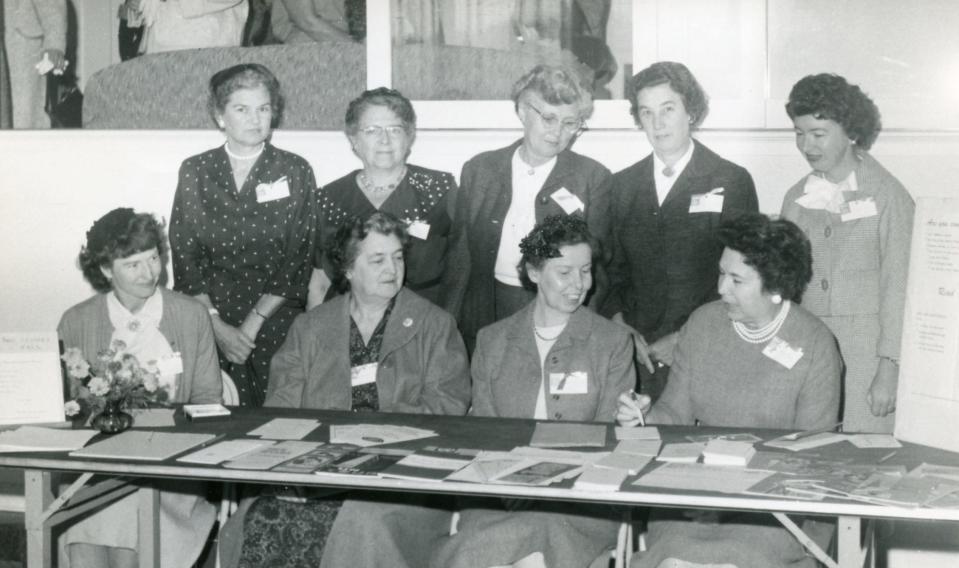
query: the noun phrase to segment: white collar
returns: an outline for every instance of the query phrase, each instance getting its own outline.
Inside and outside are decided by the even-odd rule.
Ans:
[[[695,142],[690,138],[690,144],[686,151],[672,167],[674,174],[670,177],[675,180],[685,169],[691,160],[695,146]],[[660,173],[667,167],[666,163],[653,151],[654,166],[656,173]]]

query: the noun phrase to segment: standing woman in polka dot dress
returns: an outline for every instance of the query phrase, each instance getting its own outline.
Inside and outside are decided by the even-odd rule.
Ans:
[[[353,217],[367,218],[377,211],[389,213],[406,222],[411,241],[406,260],[407,288],[445,309],[445,297],[440,281],[446,266],[449,237],[451,228],[450,201],[456,189],[455,179],[451,173],[433,170],[406,163],[416,134],[416,116],[411,102],[398,91],[382,87],[364,92],[349,104],[345,119],[346,134],[363,167],[325,186],[319,193],[318,202],[319,243],[310,290],[310,306],[314,305],[337,293],[330,290],[330,278],[328,273],[327,244],[337,228],[345,224]]]
[[[170,225],[175,290],[194,296],[210,309],[222,369],[231,375],[238,388],[241,406],[261,406],[265,397],[271,356],[282,344],[294,317],[302,312],[305,304],[314,231],[314,173],[304,158],[271,146],[269,136],[282,117],[283,103],[278,81],[269,69],[259,64],[240,64],[218,72],[211,79],[208,105],[212,117],[226,137],[226,144],[187,159],[181,165]]]

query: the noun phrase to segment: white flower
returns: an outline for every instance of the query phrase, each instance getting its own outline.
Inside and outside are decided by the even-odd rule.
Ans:
[[[65,403],[64,407],[64,411],[66,416],[71,417],[76,415],[80,413],[81,408],[77,401],[72,400]]]
[[[152,393],[156,391],[159,385],[158,375],[153,373],[146,373],[143,378],[143,383],[144,389],[148,392]]]
[[[64,355],[60,357],[65,363],[68,374],[71,378],[78,379],[86,378],[89,374],[90,366],[84,358],[81,351],[76,347],[66,348]]]
[[[95,377],[90,380],[87,386],[93,396],[104,396],[110,392],[110,383],[104,379],[99,377]]]

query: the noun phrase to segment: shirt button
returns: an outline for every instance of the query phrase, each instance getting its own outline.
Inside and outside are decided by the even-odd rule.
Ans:
[[[558,357],[555,356],[551,358],[551,362],[554,364],[558,364]]]
[[[552,396],[553,400],[559,400],[560,396],[555,394],[553,395]]]
[[[557,419],[561,419],[563,414],[558,412],[554,414],[554,418]]]
[[[831,236],[831,227],[825,227],[824,231],[824,235],[827,239],[828,238]]]
[[[828,290],[829,286],[828,280],[827,279],[823,279],[821,283],[821,286],[823,290]]]
[[[548,203],[548,198],[545,196],[544,196],[539,199],[540,203],[544,205]]]

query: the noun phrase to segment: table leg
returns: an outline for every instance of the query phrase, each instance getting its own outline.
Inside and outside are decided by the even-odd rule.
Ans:
[[[27,535],[27,565],[31,568],[46,568],[52,566],[53,546],[52,531],[50,527],[45,521],[46,517],[44,512],[54,500],[50,473],[37,470],[26,470],[24,474],[25,490],[25,526]]]
[[[838,533],[837,551],[838,563],[841,568],[862,568],[871,547],[871,542],[863,542],[861,526],[862,522],[861,518],[853,516],[839,516],[837,525]]]
[[[159,519],[159,491],[151,486],[144,486],[138,490],[139,500],[138,512],[139,516],[139,568],[160,568]]]

